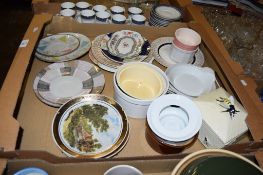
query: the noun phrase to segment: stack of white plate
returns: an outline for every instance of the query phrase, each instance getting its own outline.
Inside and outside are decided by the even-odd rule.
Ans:
[[[150,50],[150,44],[148,40],[143,37],[140,33],[134,31],[128,30],[120,30],[122,31],[117,31],[113,33],[110,33],[97,36],[92,42],[91,52],[89,52],[89,56],[91,60],[101,68],[110,72],[116,72],[117,68],[125,63],[132,62],[152,62],[153,58]]]
[[[126,116],[120,105],[112,99],[106,96],[94,94],[89,94],[89,95],[78,97],[69,101],[62,106],[60,108],[55,115],[52,125],[52,130],[53,138],[58,147],[69,157],[88,158],[100,158],[102,157],[107,158],[112,157],[120,152],[124,148],[128,141],[129,135],[129,124]]]
[[[150,13],[149,24],[150,26],[154,26],[163,27],[167,26],[172,22],[178,21],[181,20],[182,16],[181,10],[173,6],[167,5],[158,5],[153,7]]]
[[[50,35],[40,40],[36,50],[35,56],[39,59],[43,61],[50,62],[62,62],[66,61],[73,60],[82,56],[89,51],[90,47],[91,47],[91,43],[90,39],[86,36],[78,33],[60,33],[58,34]]]

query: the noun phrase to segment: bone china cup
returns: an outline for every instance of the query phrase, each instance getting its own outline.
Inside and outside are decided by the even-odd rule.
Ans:
[[[65,2],[61,3],[61,10],[68,9],[74,9],[75,8],[75,4],[71,2]]]
[[[201,38],[199,34],[195,31],[191,29],[187,28],[180,28],[175,31],[175,36],[173,42],[174,45],[179,48],[186,51],[192,51],[197,49],[199,44],[201,43]]]
[[[162,70],[152,64],[139,62],[133,62],[131,63],[127,63],[119,67],[117,71],[115,72],[113,80],[114,86],[114,97],[117,102],[121,105],[129,117],[138,118],[145,118],[146,116],[147,110],[151,102],[157,97],[166,93],[168,89],[169,85],[169,81],[167,77]]]
[[[76,16],[75,15],[75,11],[71,9],[63,9],[65,10],[61,10],[60,13],[61,16],[72,17]]]
[[[129,165],[118,165],[116,166],[115,166],[111,168],[104,173],[104,175],[143,175],[141,171],[134,167]]]

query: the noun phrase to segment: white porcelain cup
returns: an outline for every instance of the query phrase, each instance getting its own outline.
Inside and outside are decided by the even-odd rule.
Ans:
[[[81,11],[81,22],[84,23],[94,23],[95,21],[95,12],[92,10],[85,10]]]
[[[110,16],[111,16],[109,12],[105,11],[100,11],[96,13],[96,23],[109,23]]]
[[[143,175],[143,173],[141,171],[134,167],[129,165],[119,165],[115,166],[111,168],[104,173],[104,175]]]
[[[65,10],[61,10],[60,13],[61,16],[72,17],[74,17],[76,12],[74,11],[76,10],[68,9],[63,9]]]
[[[132,15],[131,19],[132,23],[132,24],[137,25],[145,25],[146,19],[146,17],[142,15]]]
[[[180,28],[176,30],[175,35],[173,42],[177,47],[187,51],[192,51],[197,49],[199,44],[201,43],[201,36],[195,31],[191,29],[187,28]]]
[[[169,56],[171,60],[177,63],[186,63],[186,64],[190,62],[190,61],[194,56],[197,50],[198,49],[191,51],[189,51],[183,50],[174,45],[174,43],[172,43],[170,49],[170,51]]]
[[[131,15],[142,14],[142,9],[141,9],[137,7],[132,7],[128,8],[128,14]]]
[[[92,8],[95,12],[106,11],[107,9],[107,7],[103,5],[94,5],[96,6],[92,6],[94,7]]]
[[[65,2],[61,3],[61,10],[68,9],[74,9],[75,8],[75,4],[72,2]]]
[[[83,1],[78,2],[76,3],[76,7],[77,11],[82,11],[83,10],[90,9],[91,8],[91,4],[88,4],[90,3]]]
[[[110,9],[111,13],[114,14],[124,14],[125,10],[123,7],[119,6],[112,6]]]
[[[125,24],[126,20],[126,17],[124,15],[120,14],[114,14],[116,15],[112,15],[112,23],[117,24]]]

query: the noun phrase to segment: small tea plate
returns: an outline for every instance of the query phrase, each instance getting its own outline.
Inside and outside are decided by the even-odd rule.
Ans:
[[[98,158],[105,157],[111,154],[115,151],[122,145],[127,133],[128,127],[128,121],[126,116],[120,105],[113,100],[105,96],[101,95],[90,94],[88,95],[78,97],[69,101],[62,106],[55,115],[52,125],[52,132],[54,140],[58,147],[67,155],[71,157],[86,158]]]
[[[155,60],[165,67],[168,67],[172,65],[175,65],[176,63],[170,59],[169,52],[170,54],[170,47],[172,43],[173,39],[173,37],[162,37],[155,40],[151,43],[151,46]],[[199,48],[190,62],[187,64],[190,64],[201,67],[204,63],[205,60],[202,52]]]
[[[144,43],[144,40],[140,33],[134,31],[128,30],[122,30],[114,33],[111,36],[107,43],[108,50],[112,55],[117,56],[123,58],[129,58],[133,57],[138,56]]]
[[[165,20],[170,20],[174,21],[180,19],[182,15],[179,9],[176,8],[172,6],[166,5],[159,5],[154,7],[152,12],[157,18]]]
[[[80,42],[79,47],[75,50],[68,54],[60,56],[47,56],[40,54],[37,51],[35,54],[37,58],[43,61],[50,62],[62,62],[66,61],[73,60],[82,56],[89,51],[90,47],[91,47],[91,43],[90,39],[86,36],[82,34],[76,33],[59,33],[62,34],[67,34],[72,35],[78,38]]]
[[[77,60],[79,61],[75,61],[64,63],[55,63],[50,65],[38,73],[38,74],[34,81],[33,88],[36,95],[41,101],[51,106],[58,107],[73,97],[83,94],[94,93],[101,93],[104,88],[105,80],[104,76],[99,69],[99,68],[85,61]]]
[[[79,39],[76,36],[68,34],[54,34],[56,35],[51,35],[41,39],[37,47],[36,51],[40,54],[47,56],[53,57],[57,57],[61,56],[66,55],[72,52],[78,48],[80,43]]]
[[[119,62],[120,63],[137,62],[143,61],[143,60],[147,58],[150,51],[150,44],[148,40],[146,39],[144,39],[144,42],[141,48],[141,51],[138,56],[132,57],[124,57],[124,58],[116,56],[111,54],[108,49],[107,44],[111,37],[113,33],[109,33],[109,34],[104,35],[104,37],[101,43],[101,49],[103,54],[108,58],[113,61]]]

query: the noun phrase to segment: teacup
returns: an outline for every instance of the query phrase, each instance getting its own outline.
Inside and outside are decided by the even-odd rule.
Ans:
[[[96,13],[96,22],[99,23],[108,23],[109,21],[110,15],[111,14],[106,11],[100,11]]]
[[[61,16],[72,17],[74,18],[75,16],[75,11],[71,9],[63,9],[65,10],[61,10],[60,13]]]
[[[76,2],[76,7],[77,11],[82,11],[83,10],[90,9],[91,8],[91,4],[90,4],[87,2],[82,1],[77,3]]]
[[[81,11],[81,19],[82,23],[94,23],[95,21],[95,12],[92,10],[85,10]]]
[[[111,13],[114,14],[124,14],[125,10],[123,7],[117,6],[112,6],[110,9]]]
[[[190,62],[190,61],[194,56],[197,50],[198,49],[191,51],[184,50],[178,47],[173,43],[172,43],[170,48],[170,52],[169,55],[170,59],[176,63],[186,63],[186,64]]]
[[[188,51],[192,51],[197,49],[199,44],[201,43],[201,38],[199,34],[195,31],[191,29],[187,28],[180,28],[176,30],[174,39],[173,41],[174,45],[183,50]]]
[[[74,9],[75,8],[75,4],[71,2],[65,2],[61,3],[61,10],[68,9]]]
[[[116,166],[115,166],[111,168],[104,173],[104,175],[143,175],[141,171],[134,167],[129,165],[118,165]]]
[[[124,15],[120,14],[116,14],[112,16],[112,23],[117,24],[125,24],[126,20],[126,17]]]
[[[134,15],[131,17],[132,23],[132,24],[139,25],[145,25],[146,17],[142,15]]]
[[[142,9],[141,9],[137,7],[132,7],[128,8],[128,14],[131,15],[135,15],[142,14],[143,13]]]
[[[94,7],[92,8],[95,12],[106,11],[107,9],[107,7],[103,5],[94,5],[96,6],[92,6]]]

